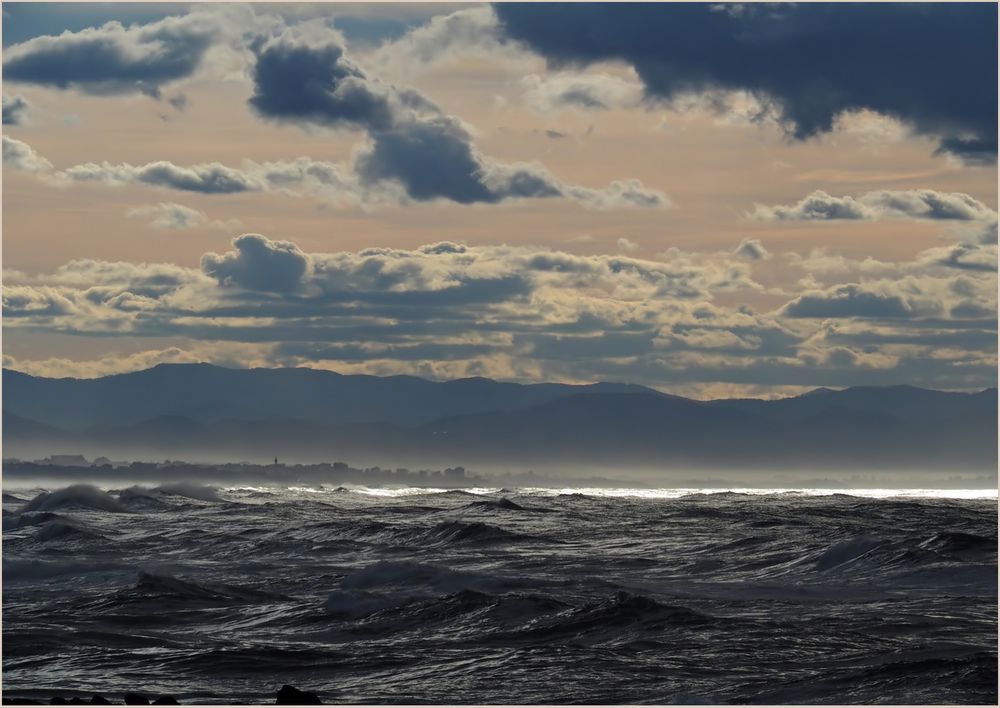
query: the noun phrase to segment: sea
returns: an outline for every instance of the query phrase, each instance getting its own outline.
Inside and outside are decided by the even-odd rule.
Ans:
[[[284,684],[317,694],[323,703],[376,704],[997,704],[997,490],[770,490],[473,488],[469,489],[213,486],[178,482],[116,489],[79,485],[50,489],[3,488],[2,688],[4,701],[101,696],[118,703],[127,692],[172,696],[184,704],[271,704]]]

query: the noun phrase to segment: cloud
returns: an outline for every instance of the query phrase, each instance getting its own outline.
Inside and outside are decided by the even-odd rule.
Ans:
[[[504,164],[480,153],[475,147],[470,129],[415,89],[399,87],[368,73],[347,55],[342,36],[321,20],[310,20],[288,28],[269,16],[257,17],[247,8],[204,8],[187,15],[129,27],[114,23],[56,37],[37,37],[8,49],[5,64],[6,78],[98,94],[146,93],[160,98],[162,86],[193,75],[205,58],[220,48],[247,55],[254,90],[247,104],[263,120],[362,132],[365,137],[352,162],[338,165],[302,158],[291,163],[246,164],[242,170],[214,163],[182,167],[164,160],[143,165],[91,162],[66,168],[56,176],[65,182],[90,182],[118,185],[135,183],[206,194],[223,194],[296,188],[293,172],[299,169],[298,184],[320,197],[369,205],[444,200],[467,204],[543,198],[569,199],[593,209],[664,208],[671,204],[665,195],[634,180],[618,180],[602,190],[564,183],[538,163]],[[495,17],[487,7],[433,19],[431,26],[408,34],[403,44],[412,52],[443,27],[495,25]],[[187,104],[183,94],[177,94],[167,100],[180,111]],[[468,39],[475,31],[456,34]]]
[[[155,217],[150,224],[155,228],[167,230],[179,230],[193,228],[203,223],[206,219],[205,215],[200,211],[174,203],[161,203],[157,205],[149,205],[130,210],[126,215],[133,218],[140,218]]]
[[[481,157],[469,142],[453,139],[448,125],[421,124],[405,132],[388,132],[359,152],[351,165],[305,159],[259,163],[246,159],[241,169],[214,163],[180,166],[164,160],[140,165],[104,162],[79,164],[45,176],[53,184],[87,183],[114,186],[134,184],[211,195],[266,191],[296,196],[312,195],[334,204],[344,202],[368,206],[445,199],[459,203],[497,203],[505,200],[554,197],[565,198],[590,209],[668,208],[671,200],[658,191],[648,189],[638,180],[618,180],[601,190],[563,184],[538,163],[500,164]],[[35,172],[51,172],[53,166],[24,143],[4,136],[4,155],[11,169]],[[425,169],[428,164],[435,164],[435,170]]]
[[[710,4],[590,4],[571,7],[548,3],[496,3],[494,7],[506,36],[529,46],[558,68],[585,66],[604,61],[623,60],[635,68],[649,98],[670,102],[687,94],[720,91],[747,91],[768,101],[793,138],[801,140],[831,131],[841,113],[867,109],[902,121],[918,133],[936,138],[942,151],[952,153],[970,162],[995,162],[997,145],[996,6],[991,4],[883,5],[787,4],[714,5]]]
[[[235,220],[225,221],[212,221],[201,211],[179,204],[171,202],[161,202],[153,205],[145,205],[128,211],[126,215],[131,218],[153,218],[149,225],[154,228],[164,230],[182,230],[200,227],[210,227],[234,230],[239,228],[239,222]]]
[[[938,265],[962,270],[979,271],[988,273],[997,271],[997,249],[995,245],[991,247],[972,243],[958,243],[947,247],[928,249],[920,254],[919,259],[922,263],[929,265]]]
[[[89,360],[77,360],[59,357],[32,360],[19,358],[9,355],[3,355],[3,366],[35,376],[54,378],[72,377],[77,378],[95,378],[115,374],[147,369],[163,363],[197,363],[208,362],[223,366],[246,368],[267,365],[268,359],[256,350],[242,346],[236,347],[215,344],[211,345],[188,344],[186,348],[172,347],[156,350],[149,350],[127,354],[115,354]]]
[[[904,298],[898,294],[887,292],[877,292],[857,284],[845,284],[828,290],[804,294],[784,306],[782,313],[790,317],[813,318],[836,318],[851,317],[874,318],[908,318],[916,315]]]
[[[634,242],[629,239],[624,237],[619,237],[616,242],[619,250],[626,253],[631,252],[638,250],[639,246]]]
[[[265,23],[254,16],[250,8],[230,6],[206,8],[184,15],[167,17],[153,23],[126,26],[116,21],[74,32],[66,31],[59,35],[39,36],[4,49],[3,72],[5,81],[28,83],[59,89],[74,89],[97,95],[139,93],[159,97],[162,86],[193,76],[212,51],[214,45],[237,45],[242,42],[244,32],[262,27]]]
[[[84,163],[45,175],[52,184],[89,183],[115,187],[132,184],[210,195],[222,195],[249,192],[271,192],[294,196],[312,195],[334,204],[343,202],[371,206],[443,199],[459,203],[497,203],[505,200],[554,197],[572,200],[589,209],[668,208],[671,201],[660,192],[646,188],[637,180],[617,180],[601,190],[561,183],[538,163],[502,164],[482,161],[471,145],[441,137],[434,129],[419,129],[406,134],[385,135],[382,142],[360,151],[353,165],[303,159],[258,163],[246,159],[241,169],[214,163],[179,166],[165,160],[138,166],[127,163]],[[10,154],[10,169],[49,173],[53,166],[24,143],[5,137],[5,155]],[[435,172],[423,169],[440,154],[435,149],[451,150]]]
[[[604,191],[564,184],[539,164],[502,164],[482,154],[474,147],[469,130],[456,118],[445,113],[429,99],[415,90],[396,87],[368,74],[348,57],[337,34],[318,33],[311,28],[285,32],[259,47],[253,71],[254,92],[248,103],[265,120],[365,131],[370,141],[356,155],[353,169],[362,184],[373,189],[386,183],[398,185],[409,200],[420,201],[443,199],[463,204],[500,202],[509,199],[568,198],[596,208],[663,207],[670,204],[665,196],[634,181],[615,183]]]
[[[23,125],[26,121],[26,115],[30,106],[26,99],[20,96],[15,96],[8,98],[5,94],[2,98],[2,121],[3,125]]]
[[[476,6],[433,17],[428,22],[412,29],[396,40],[383,44],[372,56],[373,65],[397,75],[414,73],[444,64],[453,64],[474,59],[487,60],[492,64],[521,75],[525,73],[524,69],[538,63],[537,57],[514,43],[504,41],[495,12],[488,6]]]
[[[638,107],[643,101],[643,88],[641,83],[630,81],[610,74],[573,72],[561,72],[547,75],[530,74],[519,82],[524,91],[524,101],[537,112],[546,113],[570,107],[589,110],[606,110]]]
[[[771,256],[759,239],[748,239],[744,238],[734,251],[734,254],[742,258],[753,261],[765,260]]]
[[[408,373],[435,377],[490,376],[508,379],[581,381],[626,379],[659,386],[742,385],[847,385],[873,382],[876,371],[887,381],[944,387],[974,387],[996,382],[996,271],[954,266],[995,253],[995,247],[970,244],[986,254],[923,251],[912,261],[874,265],[842,259],[851,279],[799,288],[784,305],[766,313],[728,302],[752,300],[750,294],[775,292],[751,278],[754,262],[733,251],[687,252],[674,248],[650,260],[625,254],[583,255],[532,246],[481,246],[445,241],[410,249],[375,248],[329,253],[305,252],[293,243],[245,233],[224,254],[206,253],[199,269],[166,264],[76,260],[46,274],[4,273],[4,313],[7,330],[71,334],[114,345],[115,337],[150,337],[184,342],[191,359],[251,365],[318,366],[346,372],[381,374]],[[34,363],[37,369],[93,371],[105,364],[52,361]]]
[[[293,243],[285,241],[273,241],[256,234],[245,234],[234,239],[233,244],[236,250],[224,254],[206,253],[201,260],[202,270],[208,275],[217,279],[221,286],[236,285],[251,290],[270,292],[290,292],[299,288],[310,266],[308,258]]]
[[[2,135],[2,149],[3,167],[10,170],[33,173],[43,173],[51,171],[53,167],[49,161],[35,152],[30,146],[25,143],[4,135]]]
[[[928,189],[902,191],[882,190],[869,192],[857,197],[847,196],[837,197],[820,190],[816,190],[791,206],[768,206],[757,204],[751,218],[764,221],[852,220],[913,219],[971,221],[981,221],[996,224],[997,214],[983,203],[964,193],[943,193]]]
[[[950,273],[938,274],[922,272],[912,266],[900,270],[908,270],[912,273],[891,279],[872,279],[854,283],[845,283],[822,289],[812,289],[800,295],[782,307],[779,314],[793,318],[852,318],[893,320],[943,318],[958,305],[976,303],[985,308],[992,308],[995,321],[996,299],[996,278],[992,269],[978,268],[958,268],[967,273],[974,272],[983,273],[985,277],[975,280]]]
[[[159,161],[135,167],[127,163],[113,164],[105,162],[99,164],[89,163],[73,166],[61,171],[56,177],[75,182],[93,182],[111,185],[140,184],[202,194],[229,194],[260,190],[264,187],[259,181],[239,170],[216,163],[201,164],[190,167],[181,167],[166,161]]]

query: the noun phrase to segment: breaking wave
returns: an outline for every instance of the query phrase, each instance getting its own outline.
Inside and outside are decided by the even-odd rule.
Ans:
[[[51,492],[43,492],[30,501],[23,507],[22,512],[41,511],[70,507],[89,509],[112,512],[123,512],[127,511],[120,503],[108,494],[91,485],[83,484],[77,484]]]

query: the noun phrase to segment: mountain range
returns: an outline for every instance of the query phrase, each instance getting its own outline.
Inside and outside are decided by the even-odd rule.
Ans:
[[[654,466],[843,469],[995,469],[997,461],[997,390],[958,394],[906,386],[818,389],[799,396],[775,400],[743,399],[697,401],[630,384],[516,384],[476,378],[437,382],[409,376],[378,377],[299,368],[269,369],[229,369],[206,364],[163,364],[147,370],[92,379],[49,379],[3,370],[3,428],[5,457],[23,450],[185,458],[205,457],[236,459],[277,456],[302,460],[367,458],[513,465],[578,464],[609,466]]]

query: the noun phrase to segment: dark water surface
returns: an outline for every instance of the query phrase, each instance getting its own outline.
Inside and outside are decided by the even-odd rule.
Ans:
[[[104,696],[117,700],[128,690],[173,694],[184,703],[264,703],[284,682],[315,692],[328,703],[997,703],[997,499],[785,494],[507,490],[220,489],[177,484],[160,490],[71,488],[40,497],[43,490],[5,490],[3,526],[3,697]]]

